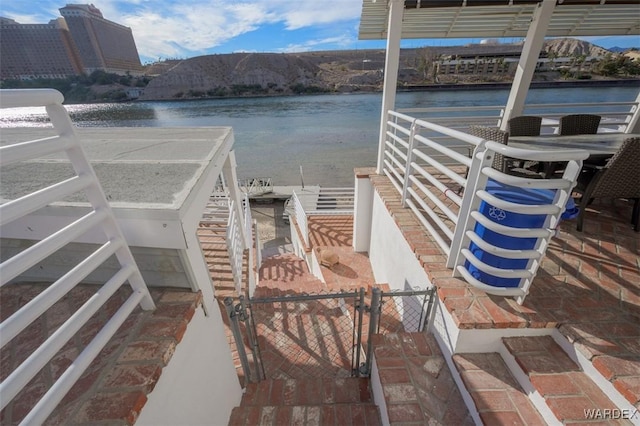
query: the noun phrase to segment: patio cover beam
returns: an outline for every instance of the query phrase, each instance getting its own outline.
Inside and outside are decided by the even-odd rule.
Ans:
[[[388,29],[384,77],[383,88],[383,94],[379,138],[379,144],[377,168],[376,173],[382,174],[384,162],[384,155],[386,136],[386,131],[387,111],[395,108],[396,90],[398,77],[400,46],[404,8],[404,0],[389,0]]]
[[[500,130],[507,130],[508,121],[511,117],[515,117],[521,115],[523,111],[526,98],[536,66],[544,41],[547,30],[556,5],[556,0],[543,0],[537,7],[533,15],[527,34],[523,48],[516,71],[501,123]]]

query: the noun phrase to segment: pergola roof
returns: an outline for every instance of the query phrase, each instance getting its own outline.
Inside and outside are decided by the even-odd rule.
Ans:
[[[525,37],[535,8],[543,0],[405,0],[405,8],[402,29],[402,39],[443,38],[482,38]],[[550,37],[583,36],[640,35],[640,0],[558,0],[546,35]],[[389,8],[387,0],[363,0],[359,35],[359,39],[386,39]]]

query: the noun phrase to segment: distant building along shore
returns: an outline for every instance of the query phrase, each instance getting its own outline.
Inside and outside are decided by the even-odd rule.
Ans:
[[[133,36],[131,28],[119,24],[105,19],[99,9],[92,5],[80,4],[68,4],[60,10],[62,17],[52,20],[47,24],[21,24],[11,19],[0,17],[0,54],[2,58],[0,65],[0,79],[62,78],[100,70],[111,73],[124,74],[140,74],[143,70]]]

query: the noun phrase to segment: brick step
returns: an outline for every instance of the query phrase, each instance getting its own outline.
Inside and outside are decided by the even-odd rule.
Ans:
[[[381,423],[377,407],[372,401],[368,378],[308,378],[306,379],[277,379],[248,384],[239,407],[234,408],[229,425],[319,425],[380,425]]]
[[[520,369],[516,375],[529,380],[524,384],[532,387],[534,401],[541,398],[547,406],[542,409],[548,409],[559,420],[564,423],[581,422],[588,421],[585,417],[588,411],[599,409],[603,412],[625,412],[625,407],[618,407],[582,369],[567,354],[554,340],[551,336],[534,336],[532,337],[515,337],[503,338],[503,343],[517,364],[512,370]],[[632,424],[626,419],[616,419],[614,424]]]
[[[481,420],[486,425],[503,424],[544,425],[545,421],[511,373],[499,353],[474,353],[470,354],[453,354],[453,360],[465,386],[472,398]]]
[[[257,425],[274,426],[302,425],[309,426],[378,426],[382,424],[378,410],[375,404],[367,404],[310,405],[304,406],[256,406],[234,407],[228,426],[253,426]]]
[[[385,413],[384,424],[398,425],[403,424],[419,425],[432,424],[457,425],[473,425],[473,421],[452,376],[441,351],[433,335],[424,333],[392,333],[373,335],[374,356],[382,389],[380,395],[374,388],[374,400],[381,408],[381,413]]]
[[[307,405],[340,404],[372,403],[369,387],[369,379],[352,377],[340,378],[329,378],[283,379],[265,380],[258,383],[248,384],[240,405],[244,406],[257,405],[277,405]]]

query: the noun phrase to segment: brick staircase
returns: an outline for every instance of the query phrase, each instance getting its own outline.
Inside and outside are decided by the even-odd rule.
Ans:
[[[259,334],[260,344],[267,380],[248,384],[240,406],[234,408],[229,424],[234,425],[381,425],[378,410],[372,400],[368,379],[346,377],[351,367],[350,358],[344,354],[351,345],[352,329],[340,325],[340,321],[353,321],[346,316],[336,299],[314,301],[278,303],[253,304],[253,314]],[[259,273],[260,280],[254,295],[255,299],[298,294],[322,294],[333,290],[310,273],[304,260],[292,254],[279,254],[263,260]]]
[[[377,408],[372,401],[368,379],[352,378],[325,378],[323,379],[292,379],[268,380],[248,385],[239,407],[234,408],[229,424],[235,426],[271,425],[275,426],[296,425],[376,426],[381,424]]]
[[[400,425],[422,425],[431,424],[454,425],[472,425],[473,421],[456,385],[450,371],[435,339],[432,335],[423,333],[392,333],[383,335],[379,334],[372,337],[374,346],[375,365],[371,378],[374,389],[374,397],[380,408],[383,424]]]
[[[453,360],[467,391],[472,398],[481,420],[485,424],[520,424],[531,425],[587,423],[591,421],[600,424],[633,424],[625,417],[634,417],[633,409],[622,409],[611,400],[615,398],[614,392],[604,392],[596,382],[549,336],[511,337],[502,339],[503,349],[498,353],[455,354]],[[640,423],[640,418],[636,418],[634,423]],[[640,417],[636,412],[635,417]]]
[[[624,392],[611,396],[611,389],[592,379],[550,336],[504,338],[499,352],[455,354],[451,371],[434,337],[428,334],[402,332],[398,314],[384,317],[380,329],[383,334],[373,336],[375,365],[371,380],[343,377],[319,378],[313,375],[329,368],[321,363],[313,364],[313,352],[327,345],[320,339],[308,339],[341,315],[337,307],[314,300],[300,309],[290,309],[294,304],[267,305],[257,308],[266,314],[257,327],[273,328],[277,322],[286,329],[292,341],[261,340],[261,347],[267,364],[278,366],[267,375],[273,379],[247,385],[241,405],[233,410],[231,425],[341,424],[390,424],[394,425],[423,424],[515,424],[530,425],[587,423],[608,424],[633,424],[624,418],[604,418],[602,413],[635,415],[634,424],[640,424],[640,414],[633,414],[633,402],[624,406]],[[317,294],[342,290],[352,291],[361,286],[367,288],[366,304],[370,304],[370,291],[375,285],[388,292],[388,285],[372,283],[359,264],[368,259],[348,253],[349,248],[339,246],[343,269],[331,270],[322,266],[325,283],[312,276],[303,260],[291,254],[283,254],[265,259],[260,271],[260,283],[256,290],[255,297],[274,297],[291,294]],[[354,390],[344,391],[358,381],[362,382],[358,399]],[[585,410],[593,410],[594,420],[587,419]],[[283,355],[282,346],[293,348]],[[476,409],[468,410],[465,400]],[[631,370],[625,384],[633,379]],[[587,369],[597,370],[595,362]]]
[[[226,309],[223,302],[226,297],[231,297],[235,299],[239,296],[236,290],[229,256],[226,243],[226,218],[224,216],[211,218],[207,221],[201,223],[198,232],[198,238],[209,269],[210,276],[214,285],[214,294],[221,310],[226,336],[229,343],[235,368],[241,384],[244,383],[244,375],[235,342],[229,324],[229,319],[226,313]],[[248,276],[248,256],[245,255],[243,261],[243,272],[245,279],[245,283]],[[249,346],[245,344],[245,349],[248,353],[250,350]]]
[[[259,284],[255,289],[254,297],[275,297],[286,294],[301,293],[315,294],[327,291],[327,287],[317,278],[309,272],[306,262],[302,259],[293,254],[288,253],[272,256],[264,259],[259,271]]]

